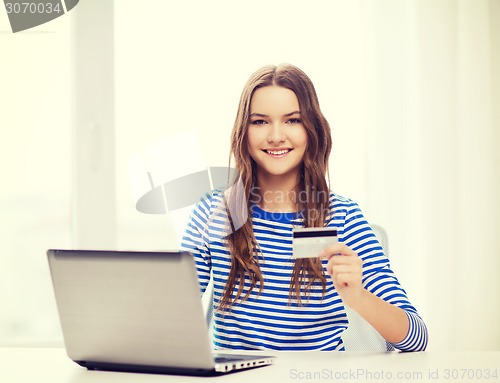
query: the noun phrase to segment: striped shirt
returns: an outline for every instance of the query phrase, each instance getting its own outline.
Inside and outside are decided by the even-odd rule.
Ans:
[[[264,278],[264,286],[260,296],[258,284],[247,299],[232,306],[231,310],[222,313],[214,309],[214,345],[218,349],[326,350],[344,350],[341,336],[348,324],[345,307],[328,275],[325,294],[319,280],[314,284],[308,296],[304,296],[301,305],[289,299],[290,280],[294,264],[292,257],[292,228],[303,226],[303,220],[300,213],[270,213],[254,205],[249,213],[256,239],[262,255],[259,259],[259,265]],[[330,198],[330,214],[327,226],[337,229],[339,242],[343,242],[356,252],[363,262],[362,281],[364,288],[386,301],[399,307],[406,312],[410,324],[407,336],[400,343],[392,344],[394,348],[405,351],[423,351],[427,344],[427,330],[425,324],[409,301],[392,270],[380,244],[356,203],[351,200],[331,193]],[[180,249],[193,253],[195,259],[201,291],[204,292],[212,276],[214,283],[213,306],[218,308],[230,272],[231,256],[223,238],[227,233],[227,217],[221,192],[214,192],[196,205],[190,217]],[[246,276],[243,297],[250,287],[250,279]]]

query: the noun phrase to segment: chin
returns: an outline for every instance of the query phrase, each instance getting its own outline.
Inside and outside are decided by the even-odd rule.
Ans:
[[[284,176],[288,176],[293,175],[293,176],[297,175],[298,171],[297,168],[292,168],[294,169],[263,169],[265,173],[269,174],[268,175],[277,177]]]

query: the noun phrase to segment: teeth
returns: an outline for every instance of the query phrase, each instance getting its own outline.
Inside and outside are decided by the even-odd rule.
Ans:
[[[268,153],[274,155],[281,155],[286,153],[289,152],[289,149],[285,149],[283,150],[273,151],[271,150],[267,150]]]

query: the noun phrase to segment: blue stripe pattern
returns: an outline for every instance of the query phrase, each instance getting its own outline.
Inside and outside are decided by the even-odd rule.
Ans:
[[[255,236],[263,256],[259,260],[265,283],[262,293],[258,295],[259,285],[254,289],[247,300],[233,305],[232,309],[224,313],[214,310],[214,345],[218,349],[253,350],[344,350],[341,336],[348,323],[344,306],[329,276],[324,297],[321,283],[315,283],[308,296],[303,295],[301,307],[294,299],[289,300],[289,288],[294,262],[292,258],[292,227],[304,226],[300,213],[269,213],[256,206],[252,206],[251,215]],[[390,267],[389,261],[375,235],[356,203],[351,200],[331,193],[330,198],[330,214],[327,226],[337,229],[339,242],[343,242],[358,253],[363,262],[362,280],[364,288],[381,298],[401,308],[406,312],[410,324],[408,334],[402,342],[392,345],[401,351],[420,351],[426,349],[428,336],[425,324],[409,301],[406,294]],[[231,258],[223,237],[230,228],[221,193],[216,191],[198,203],[192,213],[180,248],[194,255],[199,279],[201,292],[205,291],[212,273],[214,281],[213,305],[216,309],[220,302],[230,270]],[[247,276],[242,296],[249,290],[250,282]]]

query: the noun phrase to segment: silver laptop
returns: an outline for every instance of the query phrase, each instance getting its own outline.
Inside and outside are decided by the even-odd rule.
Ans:
[[[183,252],[153,252],[62,250],[50,249],[47,253],[67,354],[75,362],[89,369],[137,372],[185,374],[190,375],[212,375],[268,365],[274,362],[275,357],[264,355],[213,355],[202,305],[193,255]]]

